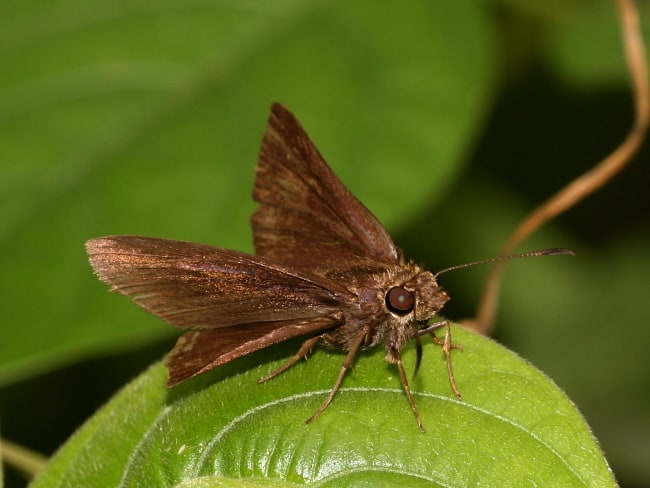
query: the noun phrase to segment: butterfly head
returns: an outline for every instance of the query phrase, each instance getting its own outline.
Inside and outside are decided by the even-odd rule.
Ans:
[[[407,276],[402,280],[395,280],[385,293],[385,305],[392,318],[387,321],[388,326],[385,331],[387,338],[386,345],[388,353],[387,359],[392,362],[395,358],[399,356],[399,352],[406,343],[417,334],[421,323],[425,323],[440,311],[449,298],[445,291],[439,286],[434,276],[431,272],[423,270],[416,266],[411,265]]]
[[[438,284],[434,275],[430,272],[414,266],[414,272],[410,278],[402,284],[389,288],[385,295],[386,307],[393,314],[400,317],[408,317],[411,321],[420,322],[426,321],[435,315],[444,305],[449,299],[448,295]]]

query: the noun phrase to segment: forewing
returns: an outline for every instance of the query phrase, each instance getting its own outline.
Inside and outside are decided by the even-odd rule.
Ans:
[[[187,332],[178,339],[177,343],[168,356],[167,362],[169,371],[168,386],[172,386],[211,369],[258,350],[294,337],[309,334],[317,334],[341,324],[342,320],[342,314],[330,316],[324,316],[301,320],[292,320],[273,322],[254,323],[241,326]]]
[[[283,264],[303,268],[315,267],[342,268],[349,267],[361,258],[392,263],[401,261],[401,253],[379,221],[343,184],[329,167],[296,118],[284,106],[273,104],[268,126],[263,142],[257,169],[253,197],[261,204],[252,217],[256,251],[257,255],[266,257]]]
[[[113,290],[130,297],[142,307],[178,327],[202,329],[224,327],[249,323],[312,318],[316,316],[329,315],[343,308],[348,293],[335,282],[330,282],[321,277],[299,274],[251,255],[195,243],[133,236],[116,236],[89,240],[86,245],[91,264],[102,281],[111,285]]]

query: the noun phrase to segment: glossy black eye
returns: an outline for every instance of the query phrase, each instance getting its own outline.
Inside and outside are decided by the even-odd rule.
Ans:
[[[389,290],[386,295],[386,304],[389,310],[400,315],[404,315],[412,311],[414,307],[415,297],[411,292],[400,286],[398,287],[394,287]]]

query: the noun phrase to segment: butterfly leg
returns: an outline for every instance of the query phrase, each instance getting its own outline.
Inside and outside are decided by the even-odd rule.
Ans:
[[[421,337],[417,335],[415,336],[416,346],[416,364],[414,369],[413,378],[414,380],[420,367],[423,354],[422,344],[420,338]]]
[[[333,400],[340,388],[346,372],[352,365],[355,357],[370,332],[370,328],[366,326],[357,337],[349,351],[344,361],[337,379],[326,400],[312,416],[308,418],[306,422],[309,423],[316,419],[323,413]]]
[[[451,339],[451,332],[450,321],[445,320],[433,324],[417,332],[416,339],[426,334],[430,334],[436,344],[440,345],[446,357],[446,359],[448,374],[452,389],[457,398],[462,399],[460,392],[456,384],[451,357],[451,349],[457,349],[462,350],[462,347],[452,344]],[[436,330],[443,327],[446,329],[444,340],[439,338],[434,334]]]
[[[296,354],[279,368],[268,375],[258,380],[259,383],[263,383],[267,381],[276,377],[287,370],[301,359],[306,357],[321,338],[320,335],[311,338],[304,342],[301,347]]]
[[[402,384],[404,389],[406,393],[411,407],[413,411],[417,421],[418,425],[423,432],[427,432],[424,426],[418,410],[417,405],[415,401],[408,382],[407,375],[404,368],[401,356],[397,351],[396,358],[396,363],[398,367]]]

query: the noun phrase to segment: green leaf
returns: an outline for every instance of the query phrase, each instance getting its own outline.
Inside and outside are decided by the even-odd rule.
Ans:
[[[340,368],[343,354],[320,350],[279,377],[260,386],[256,380],[279,366],[281,359],[256,365],[268,352],[238,361],[167,392],[164,387],[165,368],[159,363],[129,385],[79,431],[54,458],[32,488],[63,486],[88,486],[99,479],[104,486],[173,486],[212,476],[235,479],[279,481],[320,486],[476,486],[615,486],[615,482],[598,446],[577,409],[549,379],[520,358],[490,340],[453,327],[454,342],[464,348],[453,352],[455,375],[464,400],[458,400],[451,391],[441,350],[429,340],[425,342],[422,370],[411,383],[427,432],[420,432],[400,383],[396,368],[384,361],[381,347],[360,356],[331,406],[313,423],[304,422],[324,400]],[[406,368],[414,368],[415,352],[408,348],[404,356]]]
[[[0,57],[3,67],[0,82],[0,259],[3,326],[0,330],[0,385],[5,385],[73,361],[139,345],[174,332],[118,297],[110,297],[92,274],[82,247],[87,238],[126,233],[199,241],[246,251],[252,249],[248,218],[254,207],[250,195],[259,148],[271,101],[283,102],[297,115],[343,180],[389,227],[396,227],[425,202],[438,198],[460,168],[461,159],[490,98],[490,39],[482,7],[469,0],[453,2],[412,1],[397,10],[389,0],[354,2],[302,2],[289,0],[248,4],[239,2],[107,2],[56,1],[0,4]]]
[[[291,487],[301,486],[298,484],[288,483],[284,481],[244,480],[246,479],[231,479],[213,476],[207,476],[203,477],[199,477],[179,483],[175,488],[256,488]]]

